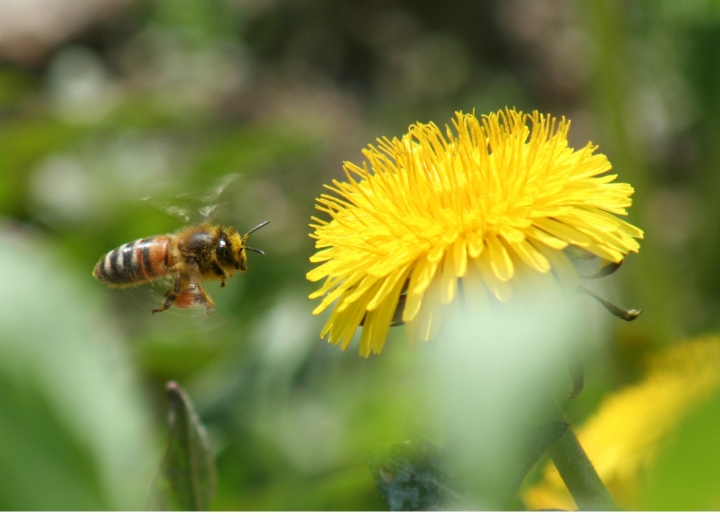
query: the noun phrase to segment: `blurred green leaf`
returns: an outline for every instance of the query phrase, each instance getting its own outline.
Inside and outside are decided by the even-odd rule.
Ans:
[[[215,493],[216,481],[214,460],[205,429],[199,418],[187,393],[175,381],[167,383],[166,390],[170,406],[168,419],[169,427],[169,436],[166,450],[155,485],[153,493],[159,509],[204,511],[208,510]]]
[[[77,438],[59,415],[46,395],[30,381],[15,381],[0,375],[0,409],[2,413],[2,422],[0,426],[0,483],[0,510],[28,509],[39,510],[98,510],[111,508],[100,485],[91,450]]]
[[[80,273],[68,267],[60,255],[53,251],[48,242],[22,228],[0,223],[0,270],[4,296],[0,303],[0,509],[64,510],[135,509],[141,507],[152,475],[152,434],[145,405],[123,342],[113,335],[113,327],[99,310],[102,306],[90,288],[92,281],[85,269]]]

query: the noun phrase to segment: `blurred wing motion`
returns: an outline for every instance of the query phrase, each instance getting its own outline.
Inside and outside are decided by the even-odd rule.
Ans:
[[[228,174],[218,179],[210,189],[194,189],[178,192],[177,185],[170,185],[156,189],[154,195],[142,197],[139,200],[164,213],[184,224],[194,224],[212,221],[217,215],[218,209],[229,204],[230,200],[240,185],[241,174]]]

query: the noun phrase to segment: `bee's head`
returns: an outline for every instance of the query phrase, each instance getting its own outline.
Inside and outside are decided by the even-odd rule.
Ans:
[[[264,252],[260,250],[248,247],[245,245],[250,234],[271,221],[265,221],[252,229],[244,235],[240,235],[233,227],[221,227],[216,253],[217,258],[222,267],[232,270],[247,271],[247,261],[246,250],[248,250],[264,254]]]

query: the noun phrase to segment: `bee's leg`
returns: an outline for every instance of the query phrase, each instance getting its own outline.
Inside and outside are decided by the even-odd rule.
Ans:
[[[198,272],[192,271],[193,272],[183,274],[185,280],[180,284],[181,290],[179,300],[189,299],[192,301],[192,305],[204,305],[206,308],[206,314],[210,315],[210,311],[215,305],[211,298],[205,290],[202,283],[202,279]],[[183,303],[182,307],[187,307],[191,305]]]
[[[209,315],[211,310],[215,305],[211,298],[204,289],[204,288],[200,286],[196,286],[194,290],[194,303],[197,305],[206,305],[206,314]]]
[[[224,270],[219,264],[215,263],[212,266],[213,272],[221,279],[221,283],[220,287],[223,288],[225,287],[226,276],[226,272]]]
[[[207,314],[214,307],[214,303],[208,294],[200,287],[194,284],[181,291],[174,303],[175,306],[179,308],[187,308],[199,305],[202,305],[206,306]]]
[[[152,314],[166,310],[171,307],[177,298],[180,292],[181,284],[181,274],[176,275],[174,283],[172,288],[165,293],[165,299],[161,308],[152,310]]]
[[[206,309],[206,315],[210,315],[210,311],[215,305],[211,298],[210,299],[209,295],[205,294],[206,299],[205,303]]]

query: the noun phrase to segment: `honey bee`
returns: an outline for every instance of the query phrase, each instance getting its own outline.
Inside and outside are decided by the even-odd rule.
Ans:
[[[127,287],[142,284],[174,275],[173,285],[166,293],[161,308],[153,309],[152,313],[161,312],[173,306],[185,308],[195,305],[204,305],[208,314],[214,303],[203,287],[202,280],[220,279],[223,288],[227,277],[232,276],[234,269],[243,272],[247,270],[247,260],[246,251],[264,252],[245,245],[250,234],[268,224],[269,220],[254,227],[244,235],[240,235],[234,228],[205,223],[184,228],[173,234],[153,236],[119,246],[102,257],[93,270],[93,276],[111,287]]]

